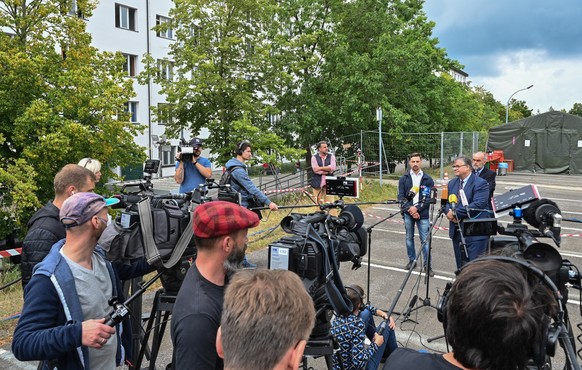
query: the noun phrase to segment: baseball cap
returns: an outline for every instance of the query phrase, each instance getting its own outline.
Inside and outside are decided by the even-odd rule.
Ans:
[[[230,234],[236,231],[250,228],[258,226],[260,221],[257,215],[253,212],[235,203],[223,201],[211,201],[200,205],[194,210],[193,217],[193,228],[195,236],[201,238],[213,238]]]
[[[203,143],[201,139],[199,138],[194,138],[190,141],[190,145],[194,148],[198,148],[201,147]]]
[[[81,225],[88,221],[104,208],[119,203],[120,200],[116,198],[105,198],[98,194],[90,192],[79,192],[66,199],[63,203],[59,213],[60,221],[68,228]]]

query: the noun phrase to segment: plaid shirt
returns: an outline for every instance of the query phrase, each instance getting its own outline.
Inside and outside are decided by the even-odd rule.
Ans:
[[[378,346],[374,342],[369,346],[365,346],[365,323],[357,316],[351,313],[348,317],[340,316],[336,317],[332,323],[331,333],[339,344],[339,353],[345,370],[356,370],[365,369],[369,359],[378,350]],[[337,360],[337,356],[333,356],[333,370],[340,370],[341,368]]]

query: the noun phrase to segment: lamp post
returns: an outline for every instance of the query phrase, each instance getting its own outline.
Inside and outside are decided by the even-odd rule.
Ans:
[[[508,123],[508,119],[509,105],[511,98],[516,94],[521,91],[523,91],[531,88],[534,85],[531,85],[525,88],[520,89],[516,91],[511,95],[507,101],[506,108],[506,124]]]

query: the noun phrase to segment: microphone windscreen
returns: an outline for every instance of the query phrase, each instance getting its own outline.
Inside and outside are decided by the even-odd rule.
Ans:
[[[442,189],[441,198],[443,200],[448,200],[448,189],[447,187],[443,187]]]
[[[450,196],[449,194],[448,201],[450,203],[457,203],[458,201],[458,199],[456,195],[455,194],[451,194]]]
[[[413,186],[410,191],[411,192],[415,194],[415,195],[418,194],[419,188],[418,186]]]

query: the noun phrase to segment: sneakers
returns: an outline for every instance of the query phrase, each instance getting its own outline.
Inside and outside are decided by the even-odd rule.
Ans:
[[[257,267],[257,265],[250,262],[245,258],[242,263],[243,268],[246,269],[256,269]]]
[[[428,274],[430,277],[434,277],[435,275],[435,274],[432,268],[429,268],[428,270]],[[425,273],[426,273],[426,266],[424,266],[422,271]]]
[[[416,267],[416,263],[413,261],[409,261],[407,265],[405,267],[406,270],[409,270],[413,264],[414,262],[414,267],[412,268]]]

